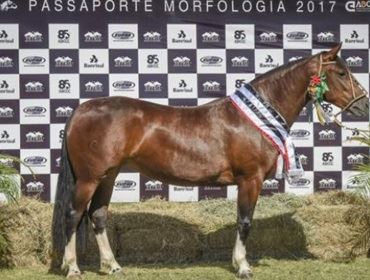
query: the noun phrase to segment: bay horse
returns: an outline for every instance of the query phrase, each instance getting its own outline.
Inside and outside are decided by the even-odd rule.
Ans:
[[[123,165],[130,167],[151,178],[175,185],[195,186],[212,185],[225,186],[233,184],[238,185],[237,206],[237,233],[232,262],[237,271],[237,276],[246,279],[251,278],[251,270],[246,258],[245,242],[251,227],[254,209],[261,190],[263,181],[275,172],[278,152],[271,144],[234,106],[228,96],[201,106],[184,108],[165,106],[126,97],[107,97],[94,99],[79,105],[67,123],[62,148],[62,169],[59,175],[53,218],[53,263],[61,265],[67,272],[67,277],[79,278],[81,273],[77,264],[76,249],[76,235],[82,219],[88,216],[92,223],[100,253],[101,268],[111,274],[119,273],[122,269],[116,261],[110,246],[106,231],[107,211],[116,177]],[[281,66],[258,77],[250,83],[270,105],[278,111],[290,127],[311,97],[307,90],[312,76],[325,71],[329,88],[323,99],[357,116],[362,116],[368,113],[369,100],[364,89],[360,86],[338,54],[341,44],[331,50]]]

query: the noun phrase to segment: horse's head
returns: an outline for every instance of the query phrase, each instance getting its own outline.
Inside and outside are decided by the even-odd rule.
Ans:
[[[325,73],[329,90],[324,95],[324,100],[339,107],[344,111],[347,111],[356,116],[359,117],[363,116],[369,113],[369,100],[367,91],[363,88],[352,74],[344,60],[337,55],[342,46],[340,44],[327,52],[323,52],[317,56],[319,61],[315,63],[318,67],[317,72]]]

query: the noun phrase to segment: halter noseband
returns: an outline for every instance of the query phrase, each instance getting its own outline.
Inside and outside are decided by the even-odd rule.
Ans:
[[[340,121],[337,118],[340,114],[352,106],[356,102],[367,95],[366,91],[357,81],[357,86],[361,89],[362,93],[358,96],[355,95],[355,91],[354,86],[353,79],[355,79],[348,68],[345,64],[345,68],[349,78],[350,82],[353,99],[346,105],[337,113],[333,117],[333,121],[339,126],[349,130],[360,130],[356,129],[350,128],[346,126]],[[330,119],[330,118],[321,107],[321,101],[317,97],[315,93],[310,85],[307,90],[310,97],[313,100],[319,120],[322,125]],[[335,64],[338,62],[336,61],[332,61],[324,62],[322,58],[322,54],[320,54],[319,59],[320,59],[319,66],[318,77],[322,77],[323,73],[322,72],[322,65]]]

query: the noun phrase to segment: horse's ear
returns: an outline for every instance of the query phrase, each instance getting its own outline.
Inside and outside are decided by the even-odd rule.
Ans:
[[[328,51],[323,53],[323,60],[326,61],[331,61],[335,60],[336,57],[342,46],[342,42],[341,42],[336,46],[332,48],[332,49]]]

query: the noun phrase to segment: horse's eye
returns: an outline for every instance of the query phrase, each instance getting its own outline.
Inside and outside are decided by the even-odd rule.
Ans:
[[[347,74],[344,72],[339,72],[338,74],[339,76],[343,77]]]

